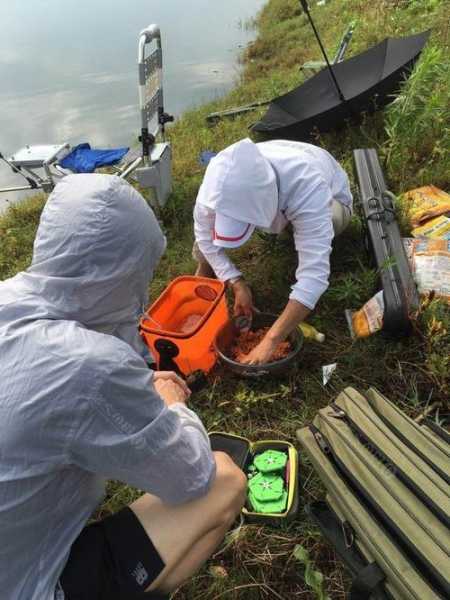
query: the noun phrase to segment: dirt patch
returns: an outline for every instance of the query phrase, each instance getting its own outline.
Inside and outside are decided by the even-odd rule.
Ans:
[[[235,339],[230,352],[230,357],[236,361],[242,363],[246,357],[262,340],[270,328],[266,327],[253,331],[245,332],[238,335]],[[271,362],[280,360],[286,357],[291,351],[291,345],[289,341],[285,341],[279,343],[270,359]]]

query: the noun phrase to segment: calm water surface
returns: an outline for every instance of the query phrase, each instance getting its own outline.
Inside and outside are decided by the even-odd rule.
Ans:
[[[169,113],[179,115],[185,109],[221,95],[231,88],[238,75],[237,55],[255,34],[243,26],[264,4],[266,0],[229,0],[222,2],[207,0],[131,0],[127,3],[116,0],[0,0],[0,151],[8,155],[26,144],[88,141],[96,147],[131,144],[136,137],[140,126],[137,99],[137,44],[139,31],[153,22],[161,26],[163,44],[165,105]],[[21,180],[0,164],[0,186],[23,184]],[[17,196],[1,194],[0,209],[5,206],[5,199],[14,200]]]

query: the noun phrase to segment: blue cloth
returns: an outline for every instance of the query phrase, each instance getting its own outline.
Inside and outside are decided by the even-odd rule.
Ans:
[[[217,154],[217,153],[210,150],[205,150],[200,153],[199,158],[199,163],[203,166],[207,166],[212,158],[214,158]]]
[[[96,168],[112,165],[120,161],[123,157],[128,152],[129,148],[125,147],[113,149],[91,149],[90,143],[83,143],[76,146],[71,153],[58,163],[61,167],[69,169],[74,172],[79,173],[90,173],[94,172]]]

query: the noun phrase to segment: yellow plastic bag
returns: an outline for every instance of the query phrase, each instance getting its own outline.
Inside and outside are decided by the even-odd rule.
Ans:
[[[313,339],[316,341],[322,343],[325,339],[325,335],[317,330],[311,325],[305,322],[301,322],[298,327],[302,332],[306,340],[307,339]]]
[[[417,238],[424,236],[429,238],[445,240],[450,240],[450,218],[442,215],[428,221],[424,224],[412,230],[412,235]]]
[[[383,290],[381,290],[370,299],[370,300],[366,302],[360,310],[353,312],[349,311],[345,311],[350,330],[352,337],[357,338],[367,337],[382,329],[383,325],[384,313],[385,306],[384,303]]]
[[[430,219],[444,214],[450,211],[450,195],[436,187],[432,185],[428,185],[404,193],[401,197],[402,206],[408,216],[413,228],[417,227]]]

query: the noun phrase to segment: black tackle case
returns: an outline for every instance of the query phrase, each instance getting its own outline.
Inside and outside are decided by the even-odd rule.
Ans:
[[[353,151],[355,167],[359,188],[359,207],[365,232],[366,242],[367,247],[377,269],[382,285],[385,308],[383,326],[383,331],[395,335],[403,335],[409,333],[411,327],[410,316],[419,306],[419,297],[403,244],[395,213],[393,201],[394,196],[387,188],[376,150],[371,149],[357,149]]]

